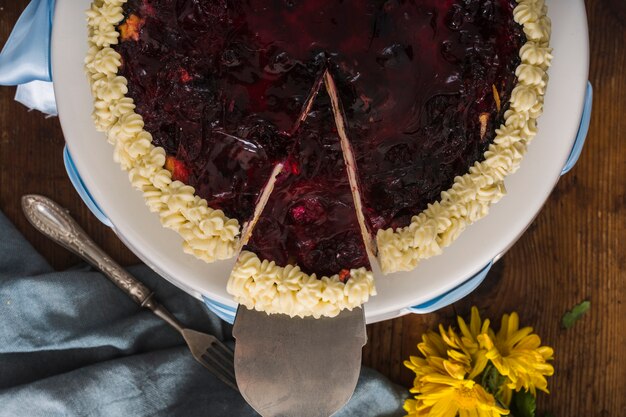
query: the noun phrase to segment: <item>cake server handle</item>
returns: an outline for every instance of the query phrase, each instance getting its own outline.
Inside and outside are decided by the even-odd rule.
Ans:
[[[96,268],[103,272],[112,282],[129,296],[140,306],[150,308],[153,292],[127,272],[104,252],[87,234],[68,213],[65,209],[50,199],[39,195],[24,195],[22,199],[22,208],[28,220],[36,229],[56,242],[79,256]]]

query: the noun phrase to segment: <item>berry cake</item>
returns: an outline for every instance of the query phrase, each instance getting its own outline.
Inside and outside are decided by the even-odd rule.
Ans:
[[[542,0],[97,0],[88,11],[89,45],[86,67],[95,100],[94,121],[115,147],[114,156],[164,226],[175,230],[182,236],[185,251],[208,262],[239,256],[227,286],[236,301],[252,309],[295,316],[336,316],[342,309],[358,307],[376,293],[369,260],[377,259],[384,273],[412,270],[421,260],[440,254],[469,224],[482,218],[505,193],[504,178],[515,171],[536,132],[552,57],[549,42],[551,25]]]

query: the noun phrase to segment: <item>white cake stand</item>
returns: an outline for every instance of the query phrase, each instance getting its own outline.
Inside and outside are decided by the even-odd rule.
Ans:
[[[413,312],[426,313],[450,304],[473,290],[482,280],[491,266],[521,235],[538,213],[562,174],[575,163],[585,137],[591,103],[590,90],[587,86],[589,57],[586,13],[583,0],[546,0],[553,25],[552,42],[554,59],[545,100],[545,113],[539,121],[539,134],[531,145],[519,171],[506,179],[507,196],[492,208],[488,216],[468,228],[442,255],[425,261],[413,271],[384,276],[375,270],[378,295],[365,305],[367,323],[371,323]],[[99,218],[111,227],[125,244],[144,262],[169,281],[195,297],[204,299],[208,306],[226,320],[232,321],[236,306],[226,291],[226,282],[235,260],[207,264],[182,252],[182,240],[176,233],[161,226],[157,216],[149,212],[140,193],[133,190],[126,175],[113,160],[113,150],[103,134],[96,131],[91,120],[92,98],[83,68],[87,47],[87,33],[84,11],[90,6],[90,0],[57,0],[52,43],[52,68],[59,115],[69,151],[65,156],[69,175],[85,201]]]

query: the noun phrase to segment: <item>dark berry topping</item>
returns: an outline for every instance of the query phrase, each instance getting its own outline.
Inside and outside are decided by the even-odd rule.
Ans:
[[[259,195],[277,162],[285,164],[273,198],[272,218],[265,216],[256,227],[274,230],[250,244],[271,259],[285,263],[295,260],[310,272],[333,273],[367,263],[355,217],[341,153],[327,98],[316,98],[314,108],[303,111],[322,71],[329,70],[336,82],[346,119],[347,134],[354,150],[366,221],[372,233],[382,228],[406,226],[414,216],[452,185],[454,179],[483,157],[507,109],[519,61],[518,52],[525,40],[522,28],[512,20],[515,0],[243,0],[129,0],[124,7],[125,19],[119,26],[120,44],[113,46],[123,56],[120,74],[128,79],[129,91],[156,145],[165,148],[173,177],[191,185],[208,204],[243,222],[250,219]]]

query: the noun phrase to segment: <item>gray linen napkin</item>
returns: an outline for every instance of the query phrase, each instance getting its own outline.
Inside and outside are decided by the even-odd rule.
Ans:
[[[0,417],[100,416],[105,417],[179,416],[244,417],[257,415],[245,402],[239,394],[229,389],[193,360],[180,336],[152,314],[139,308],[98,272],[85,266],[62,272],[55,272],[48,264],[23,238],[0,211]],[[192,328],[210,333],[232,345],[231,328],[206,309],[203,304],[173,286],[143,265],[128,269],[157,293],[158,299],[185,324]],[[401,408],[406,392],[372,370],[363,367],[357,389],[350,403],[339,413],[337,417],[402,416]]]

